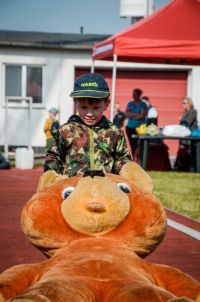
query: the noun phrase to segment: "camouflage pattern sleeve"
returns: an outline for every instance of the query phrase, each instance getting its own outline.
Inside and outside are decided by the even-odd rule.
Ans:
[[[119,174],[120,171],[124,164],[130,161],[132,161],[132,157],[130,152],[127,146],[126,140],[122,130],[118,130],[120,131],[120,134],[117,143],[115,157],[113,168],[113,173],[118,174]]]
[[[61,138],[57,144],[54,140],[54,142],[49,150],[47,150],[45,160],[44,168],[44,172],[49,170],[53,170],[59,174],[63,174],[64,166],[65,163],[64,162],[63,153],[61,145]]]

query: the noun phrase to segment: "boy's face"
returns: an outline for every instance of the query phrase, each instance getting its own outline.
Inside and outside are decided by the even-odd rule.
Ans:
[[[49,112],[49,117],[53,119],[55,119],[57,114],[58,113],[53,112]]]
[[[103,115],[103,113],[107,108],[109,104],[109,100],[107,99],[102,99],[82,98],[77,98],[79,99],[75,99],[75,101],[77,105],[77,109],[79,113],[81,119],[86,125],[91,126],[95,125],[101,118]]]

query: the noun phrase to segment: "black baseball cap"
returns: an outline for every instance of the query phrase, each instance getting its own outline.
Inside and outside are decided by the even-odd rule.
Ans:
[[[109,88],[106,81],[102,75],[93,73],[86,73],[88,74],[84,74],[75,80],[74,86],[74,90],[70,95],[71,97],[76,98],[86,97],[93,98],[105,98],[109,96],[110,95]]]

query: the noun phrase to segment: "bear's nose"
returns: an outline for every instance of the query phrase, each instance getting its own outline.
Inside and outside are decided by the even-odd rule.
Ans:
[[[87,209],[92,212],[96,212],[100,213],[101,212],[105,212],[106,208],[104,204],[97,202],[89,202],[87,205]]]

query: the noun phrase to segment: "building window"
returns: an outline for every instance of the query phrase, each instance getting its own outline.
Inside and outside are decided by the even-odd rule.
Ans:
[[[8,97],[32,97],[32,100],[33,104],[42,104],[43,100],[43,67],[38,66],[22,65],[10,65],[10,64],[5,66],[5,96]]]
[[[22,80],[22,68],[19,66],[6,66],[6,79],[5,83],[6,91],[6,96],[22,96],[22,84],[21,86]]]
[[[28,96],[33,98],[33,103],[42,103],[42,68],[40,67],[27,67],[27,79],[26,84],[27,82],[27,87],[26,91],[27,95]]]

